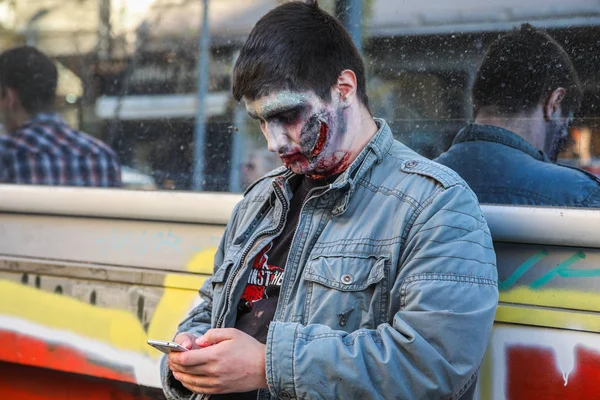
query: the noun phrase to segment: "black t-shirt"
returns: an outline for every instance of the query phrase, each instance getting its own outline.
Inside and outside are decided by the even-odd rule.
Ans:
[[[291,200],[286,222],[283,231],[257,255],[252,264],[252,268],[246,288],[239,303],[237,320],[234,327],[252,336],[260,342],[266,344],[269,325],[273,319],[277,306],[280,288],[283,278],[283,273],[302,207],[310,191],[314,188],[327,185],[327,180],[315,180],[304,177],[297,185]],[[257,396],[257,391],[242,393],[234,393],[218,397],[223,399],[250,400],[255,400]]]

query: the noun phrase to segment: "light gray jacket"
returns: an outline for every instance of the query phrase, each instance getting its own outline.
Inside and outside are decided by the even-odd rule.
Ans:
[[[377,120],[379,131],[345,173],[327,187],[313,190],[303,206],[287,261],[276,314],[270,326],[267,340],[266,371],[269,389],[259,392],[259,398],[340,399],[452,399],[470,397],[491,330],[498,298],[496,260],[489,231],[474,194],[456,173],[415,153],[394,139],[385,121]],[[214,272],[199,291],[203,302],[179,325],[179,330],[200,335],[212,327],[234,327],[237,305],[247,281],[251,260],[284,227],[291,191],[287,181],[293,174],[281,167],[255,183],[235,209],[216,254]],[[171,373],[163,362],[162,371],[165,394],[171,399],[201,398],[175,389]]]

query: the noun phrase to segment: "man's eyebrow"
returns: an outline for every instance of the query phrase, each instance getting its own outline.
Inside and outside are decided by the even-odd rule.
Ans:
[[[277,107],[270,109],[263,114],[262,116],[265,120],[274,118],[280,114],[291,112],[294,112],[302,110],[305,106],[304,104],[292,104],[294,105],[289,105]]]

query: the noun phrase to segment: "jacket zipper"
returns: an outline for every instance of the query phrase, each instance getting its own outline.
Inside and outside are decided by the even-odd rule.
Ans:
[[[286,260],[285,266],[287,267],[289,260],[289,256],[291,248],[294,241],[296,232],[299,225],[303,210],[305,205],[311,200],[317,197],[312,194],[322,188],[313,188],[308,194],[306,199],[302,204],[298,220],[294,228],[294,234],[288,248],[288,254]],[[332,189],[332,184],[329,184],[327,189],[320,193],[319,195],[324,195]],[[258,400],[260,393],[261,389],[259,389],[257,395],[257,400]],[[277,315],[277,310],[279,306],[280,302],[278,300],[278,305],[276,311]],[[284,286],[282,281],[282,287]],[[274,319],[275,320],[275,314]]]
[[[290,243],[288,247],[288,251],[285,265],[287,266],[289,260],[289,256],[293,242],[294,242],[296,232],[300,222],[305,205],[311,200],[317,197],[314,193],[323,188],[324,187],[317,187],[319,188],[314,188],[310,190],[306,197],[306,199],[302,204],[298,219],[295,225],[294,230],[294,234]],[[331,190],[332,185],[330,183],[326,190],[322,191],[319,195],[320,196],[324,195]]]
[[[246,258],[256,243],[260,238],[274,234],[281,230],[284,226],[289,207],[285,198],[278,184],[274,185],[276,195],[283,205],[282,213],[277,226],[271,230],[262,232],[253,238],[242,255],[241,261],[230,280],[229,278],[225,293],[225,297],[228,305],[230,301],[231,290],[234,282],[242,268],[245,264]],[[225,309],[221,315],[216,325],[216,328],[221,328],[228,309]]]
[[[294,228],[294,234],[288,248],[288,252],[285,265],[287,267],[289,260],[291,248],[294,243],[295,237],[305,205],[311,200],[317,197],[314,193],[323,187],[319,188],[313,188],[308,194],[306,199],[302,204],[298,220]],[[329,184],[327,188],[320,193],[319,192],[319,197],[329,192],[332,188],[332,184]],[[274,321],[277,314],[277,308],[274,317]],[[282,288],[284,283],[282,282]],[[285,274],[284,277],[285,279]],[[281,292],[280,295],[281,297]],[[278,304],[279,306],[279,301]]]
[[[275,229],[262,232],[254,237],[247,247],[242,256],[241,261],[234,273],[232,277],[228,282],[225,293],[227,304],[229,303],[233,283],[245,263],[246,258],[258,240],[263,237],[274,234],[278,231],[283,228],[289,207],[286,200],[278,184],[274,184],[274,192],[283,205],[281,217],[278,224]],[[217,321],[216,328],[220,328],[222,325],[228,309],[225,309]],[[202,394],[199,400],[206,400],[210,399],[210,395],[206,394]]]
[[[230,294],[233,284],[243,265],[245,265],[246,258],[256,243],[260,238],[274,234],[283,228],[289,208],[287,201],[278,185],[274,185],[275,193],[283,205],[281,217],[278,224],[275,229],[263,232],[258,235],[256,235],[247,247],[242,256],[241,261],[233,275],[233,277],[228,282],[225,293],[228,305]],[[298,220],[294,229],[294,234],[288,250],[288,256],[286,260],[286,266],[289,259],[289,251],[295,238],[295,232],[299,225],[300,220],[305,204],[313,198],[312,193],[319,188],[314,188],[309,192],[307,200],[303,203]],[[216,324],[216,328],[220,328],[223,323],[226,314],[228,310],[224,310]],[[322,195],[328,192],[332,189],[332,185],[330,183],[327,189],[319,194]],[[210,395],[203,394],[200,398],[200,400],[208,400]]]

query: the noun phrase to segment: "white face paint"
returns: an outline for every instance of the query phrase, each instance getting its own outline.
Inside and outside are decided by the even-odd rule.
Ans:
[[[277,153],[287,168],[298,174],[302,174],[314,178],[321,178],[343,172],[347,167],[351,152],[347,145],[346,137],[346,120],[345,109],[337,98],[333,98],[331,102],[325,102],[312,91],[298,92],[283,90],[251,101],[244,99],[248,113],[251,117],[260,121],[261,130],[268,142],[268,147],[270,151]]]

